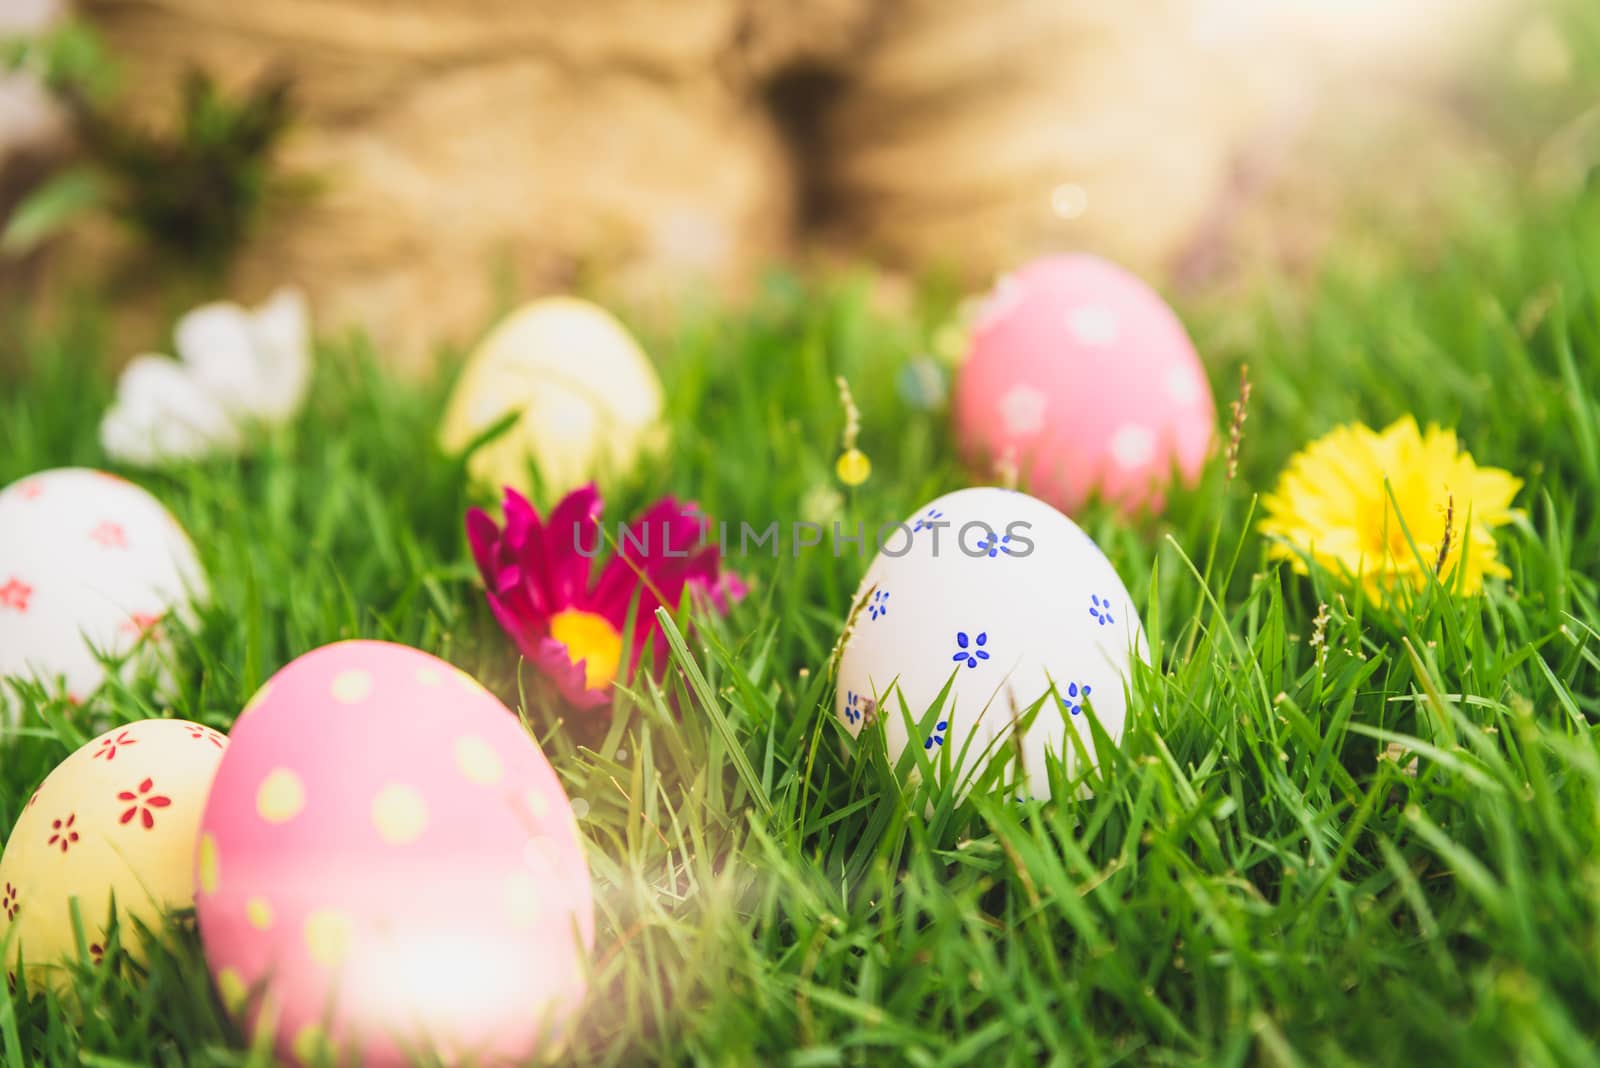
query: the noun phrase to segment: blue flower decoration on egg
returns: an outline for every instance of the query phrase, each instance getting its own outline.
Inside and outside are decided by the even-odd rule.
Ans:
[[[933,731],[924,741],[924,750],[931,750],[936,745],[943,746],[945,739],[945,735],[949,725],[949,720],[939,720]]]
[[[852,725],[859,724],[863,718],[862,697],[853,691],[847,691],[846,716],[848,722]]]
[[[1101,627],[1116,622],[1111,613],[1109,599],[1103,599],[1097,595],[1092,594],[1089,614]]]
[[[977,549],[991,559],[1003,553],[1007,556],[1011,555],[1009,545],[1012,537],[1008,534],[997,538],[992,532],[977,544]]]
[[[979,632],[975,638],[970,638],[967,632],[961,630],[956,636],[958,650],[952,657],[952,662],[965,663],[968,668],[975,668],[980,660],[985,661],[990,659],[990,654],[985,647],[988,641],[987,632]]]
[[[868,606],[870,620],[876,620],[887,614],[888,607],[887,603],[890,593],[882,589],[875,591]]]
[[[944,516],[944,511],[934,508],[930,508],[924,516],[917,519],[912,528],[912,533],[914,534],[925,529],[931,529],[933,523]]]
[[[1074,682],[1069,684],[1064,696],[1059,697],[1062,708],[1075,716],[1082,714],[1082,702],[1088,699],[1092,689],[1090,685]]]

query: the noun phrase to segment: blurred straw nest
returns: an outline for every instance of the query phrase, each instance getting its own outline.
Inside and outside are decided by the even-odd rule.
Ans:
[[[322,327],[364,326],[394,366],[420,368],[438,343],[470,343],[506,296],[581,285],[647,312],[708,291],[737,295],[763,265],[800,254],[834,264],[866,257],[897,270],[949,269],[974,286],[1021,257],[1066,246],[1103,252],[1161,280],[1206,284],[1246,256],[1241,241],[1279,256],[1307,256],[1355,186],[1429,188],[1431,177],[1487,155],[1455,92],[1518,0],[1416,0],[1403,22],[1379,4],[1371,26],[1299,6],[1204,0],[1109,5],[1091,0],[996,0],[976,7],[928,0],[814,0],[803,5],[744,0],[299,0],[220,5],[208,0],[84,0],[79,6],[126,70],[118,106],[133,124],[169,122],[188,72],[199,67],[235,93],[282,74],[292,88],[294,121],[277,159],[287,174],[315,176],[316,194],[276,208],[226,266],[178,287],[138,270],[123,279],[134,347],[159,341],[159,322],[190,297],[258,298],[288,280],[308,287]],[[75,236],[38,275],[56,293],[113,262],[142,262],[126,231],[103,227]],[[1373,147],[1435,145],[1429,165],[1371,180]]]

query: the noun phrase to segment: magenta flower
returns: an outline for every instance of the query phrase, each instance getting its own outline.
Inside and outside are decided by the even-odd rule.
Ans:
[[[591,566],[600,553],[602,500],[592,483],[569,494],[554,507],[546,523],[526,499],[509,486],[504,490],[504,528],[480,508],[469,509],[465,527],[492,611],[522,653],[578,707],[596,707],[608,701],[611,684],[619,677],[628,612],[638,598],[628,674],[637,669],[646,648],[657,668],[666,662],[666,643],[654,615],[659,606],[676,609],[685,590],[719,614],[746,591],[736,575],[721,571],[717,545],[701,543],[705,519],[693,504],[665,497],[627,527],[630,534],[613,533],[621,548],[594,579]]]

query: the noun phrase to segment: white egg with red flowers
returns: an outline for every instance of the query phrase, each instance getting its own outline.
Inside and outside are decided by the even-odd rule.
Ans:
[[[193,544],[173,516],[149,492],[117,476],[87,468],[60,468],[28,475],[0,491],[0,677],[35,679],[75,700],[85,699],[104,682],[105,670],[96,652],[118,659],[138,648],[148,654],[158,651],[164,637],[161,625],[171,613],[192,624],[191,604],[207,596],[205,580]]]
[[[1000,488],[969,488],[941,496],[880,536],[880,548],[856,595],[838,663],[836,715],[852,735],[881,720],[891,760],[897,760],[908,745],[920,747],[936,769],[948,765],[966,785],[992,755],[1021,756],[1006,788],[1017,796],[1048,797],[1047,753],[1062,761],[1069,776],[1096,755],[1088,720],[1092,715],[1114,742],[1121,738],[1131,661],[1144,656],[1145,639],[1130,593],[1102,551],[1072,520],[1036,497]]]

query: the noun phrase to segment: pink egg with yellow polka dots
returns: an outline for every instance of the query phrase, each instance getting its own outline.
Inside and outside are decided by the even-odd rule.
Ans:
[[[378,641],[348,641],[319,648],[291,662],[266,683],[237,720],[203,815],[196,862],[196,908],[205,954],[222,1001],[250,1036],[267,1029],[280,1056],[299,1065],[328,1062],[398,1067],[429,1051],[447,1063],[516,1064],[554,1043],[584,995],[584,962],[593,940],[593,892],[571,805],[549,763],[516,716],[469,675],[418,649]]]
[[[1151,287],[1120,267],[1086,254],[1040,258],[1000,280],[979,311],[952,399],[956,431],[963,453],[987,476],[1007,467],[1015,471],[1025,489],[1070,513],[1095,495],[1129,511],[1161,508],[1174,469],[1188,485],[1197,480],[1211,447],[1215,421],[1214,401],[1197,352],[1176,315]]]

